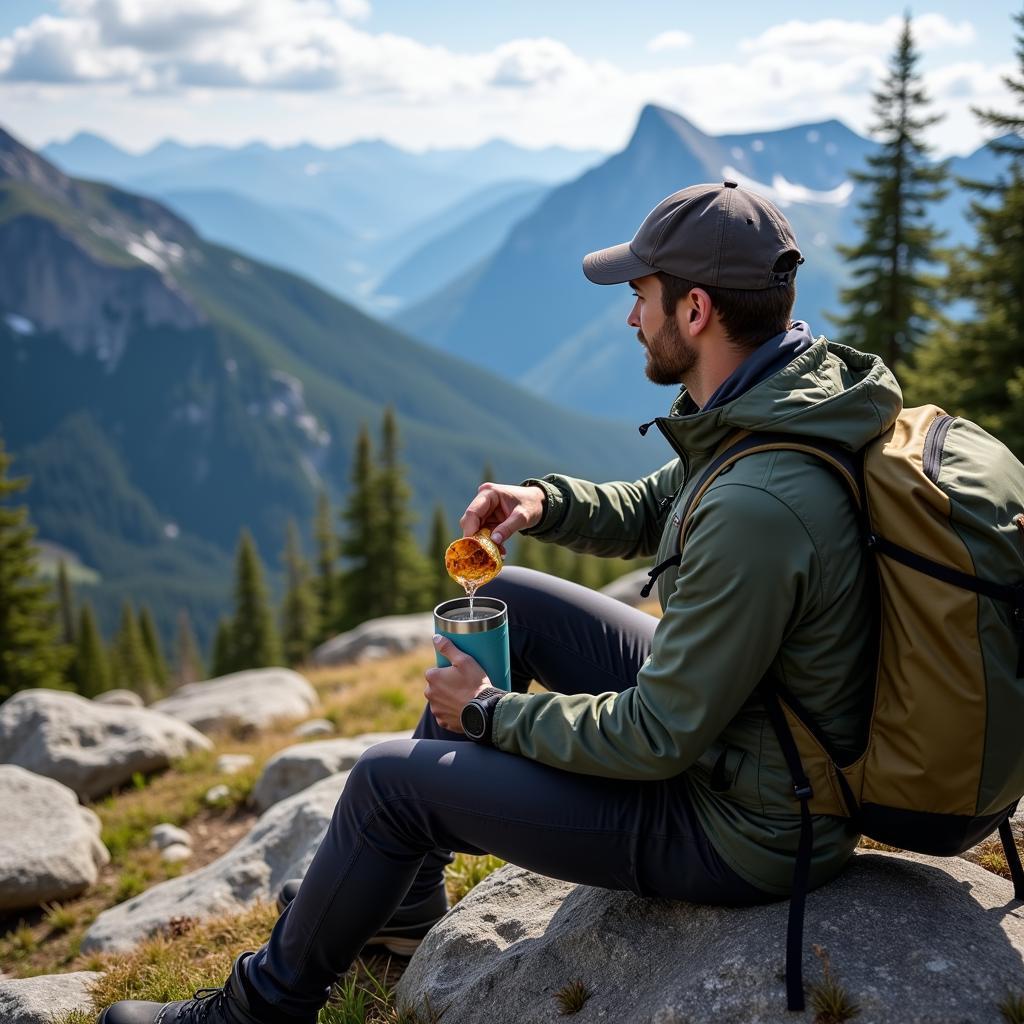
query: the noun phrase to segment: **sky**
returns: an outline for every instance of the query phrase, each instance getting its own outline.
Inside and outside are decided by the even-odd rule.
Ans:
[[[135,152],[169,137],[188,143],[239,145],[258,140],[277,146],[309,141],[327,147],[365,138],[382,138],[410,149],[474,146],[498,136],[532,148],[554,144],[613,152],[626,144],[642,105],[651,102],[674,109],[711,134],[764,130],[837,117],[865,135],[872,124],[872,91],[885,73],[904,7],[872,0],[852,4],[735,1],[727,5],[654,2],[632,6],[607,0],[492,0],[486,5],[437,0],[0,0],[0,124],[34,147],[89,130]],[[1017,72],[1012,17],[1024,4],[933,2],[912,13],[921,69],[934,112],[946,115],[927,135],[939,155],[970,152],[986,138],[970,106],[1015,107],[1000,77]]]

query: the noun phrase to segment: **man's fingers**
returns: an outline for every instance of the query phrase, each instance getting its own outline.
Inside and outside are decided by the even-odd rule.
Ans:
[[[527,522],[527,517],[521,505],[517,505],[507,519],[492,530],[491,538],[497,545],[525,526]]]
[[[464,653],[448,638],[440,634],[435,634],[433,641],[437,650],[454,666],[459,664],[465,657]]]
[[[482,491],[472,500],[460,520],[460,525],[463,530],[463,536],[471,536],[479,530],[493,504],[491,491]]]

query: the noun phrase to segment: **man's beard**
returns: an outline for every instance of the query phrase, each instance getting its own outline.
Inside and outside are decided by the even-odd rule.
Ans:
[[[668,317],[663,325],[651,338],[649,343],[642,332],[638,330],[637,337],[647,348],[648,359],[645,369],[646,376],[655,384],[670,385],[677,385],[683,382],[683,377],[696,365],[697,355],[695,350],[682,336],[674,317]]]

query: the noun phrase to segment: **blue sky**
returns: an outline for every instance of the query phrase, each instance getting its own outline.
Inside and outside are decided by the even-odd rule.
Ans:
[[[609,0],[493,0],[488,6],[434,0],[0,0],[0,122],[35,146],[85,128],[138,151],[169,135],[188,142],[342,143],[356,138],[383,137],[411,148],[476,144],[497,135],[528,145],[562,144],[613,151],[624,143],[644,102],[656,102],[677,110],[711,133],[750,130],[839,117],[861,132],[870,124],[870,96],[890,52],[902,6],[869,0],[856,5],[735,2],[725,7],[654,3],[629,7]],[[999,76],[1014,69],[1012,14],[1019,5],[932,3],[913,12],[926,86],[947,119],[931,133],[941,152],[966,152],[982,139],[969,104],[1009,104]]]

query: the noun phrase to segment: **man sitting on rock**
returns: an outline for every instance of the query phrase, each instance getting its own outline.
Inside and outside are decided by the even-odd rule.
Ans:
[[[688,187],[659,203],[630,242],[587,255],[583,272],[597,284],[629,283],[636,298],[627,320],[646,351],[646,374],[655,384],[682,385],[668,416],[653,419],[675,453],[669,463],[637,481],[596,484],[557,474],[513,485],[483,483],[460,521],[465,535],[490,526],[498,544],[519,532],[600,556],[657,557],[661,620],[584,587],[523,568],[509,567],[481,591],[507,602],[514,692],[494,690],[479,665],[443,639],[437,645],[452,666],[426,670],[428,707],[413,737],[370,747],[352,770],[325,836],[304,879],[281,894],[285,908],[265,947],[239,957],[224,988],[178,1004],[119,1002],[101,1015],[102,1024],[313,1023],[333,984],[368,944],[408,954],[447,909],[443,873],[453,850],[492,854],[546,876],[653,897],[728,905],[773,901],[790,893],[801,818],[786,763],[756,689],[765,678],[784,682],[840,752],[856,750],[866,728],[874,669],[867,565],[852,504],[843,484],[815,456],[791,450],[750,454],[717,479],[694,507],[680,564],[680,512],[715,451],[739,429],[825,438],[855,451],[889,427],[902,405],[899,387],[880,359],[812,337],[806,323],[790,321],[799,253],[790,226],[778,209],[754,193],[729,183]],[[858,841],[845,819],[815,815],[811,887],[836,877]],[[482,702],[484,733],[475,743],[463,733],[463,710],[473,698]],[[550,692],[525,692],[532,678]]]

